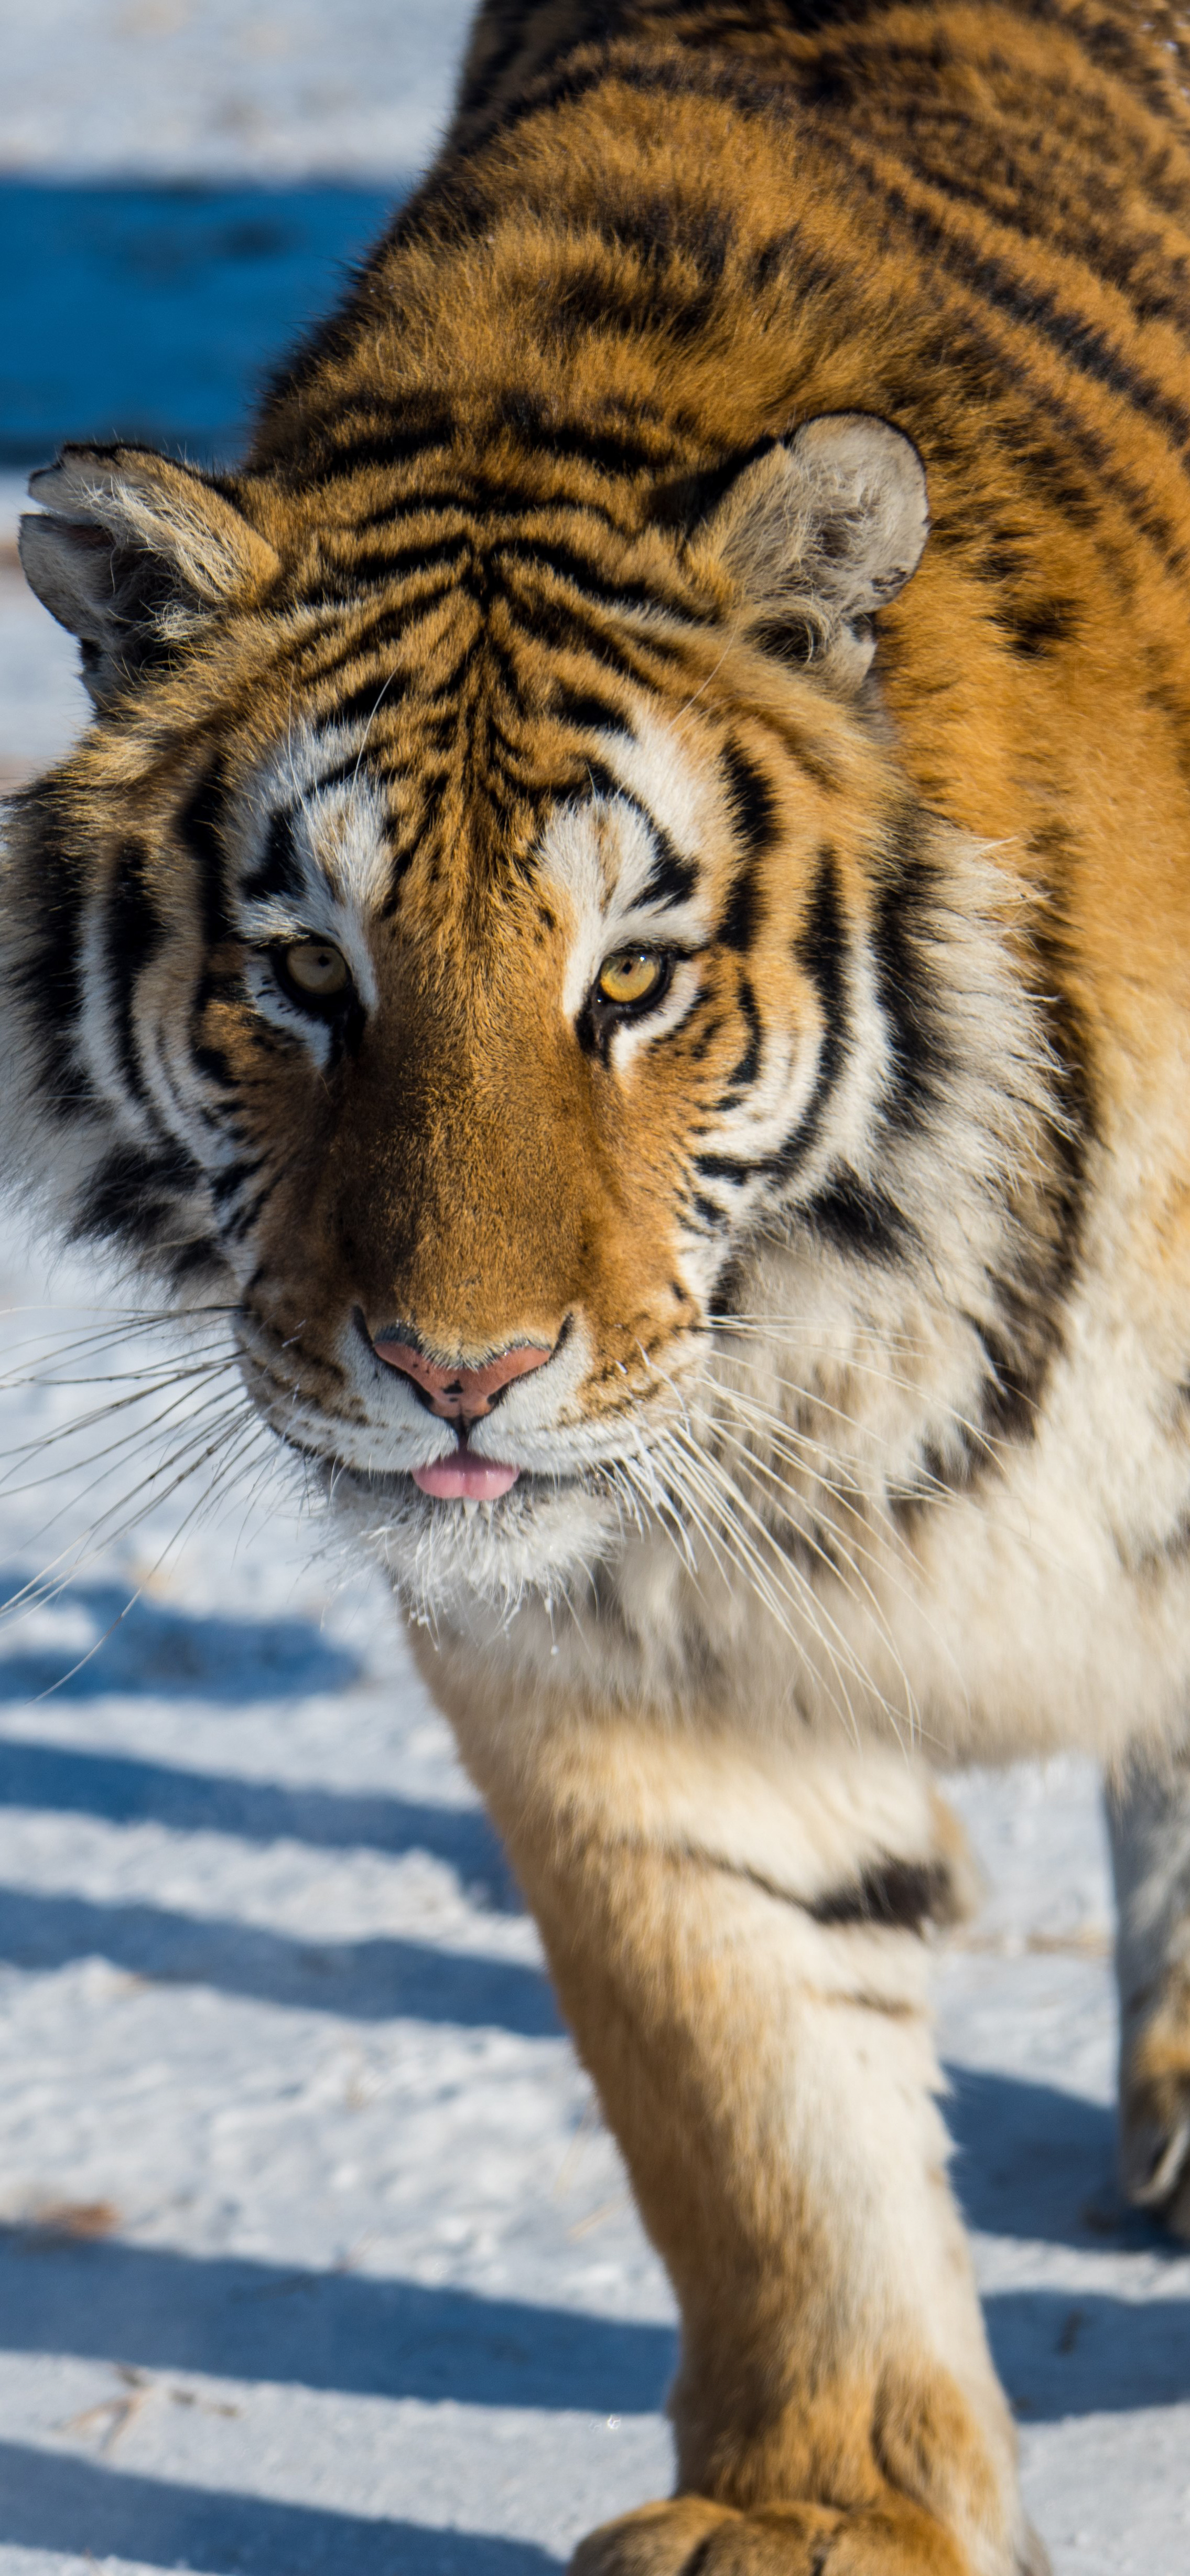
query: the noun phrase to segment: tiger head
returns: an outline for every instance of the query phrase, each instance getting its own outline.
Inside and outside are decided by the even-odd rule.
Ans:
[[[80,640],[97,718],[74,753],[14,810],[4,903],[9,1115],[30,1178],[76,1238],[103,1240],[187,1307],[229,1304],[247,1388],[271,1426],[382,1526],[399,1581],[433,1608],[463,1589],[554,1588],[616,1546],[629,1516],[676,1510],[663,1459],[685,1443],[685,1509],[695,1516],[709,1358],[725,1319],[776,1297],[811,1323],[825,1296],[870,1308],[882,1262],[935,1262],[957,1194],[992,1203],[1019,1112],[981,1117],[968,1064],[977,986],[946,904],[945,830],[910,787],[870,677],[874,615],[913,574],[928,533],[925,477],[911,442],[876,418],[822,417],[712,476],[640,495],[510,446],[363,461],[308,488],[279,469],[214,480],[139,449],[73,449],[35,481],[22,552],[33,589]],[[966,1200],[954,1224],[982,1259]]]

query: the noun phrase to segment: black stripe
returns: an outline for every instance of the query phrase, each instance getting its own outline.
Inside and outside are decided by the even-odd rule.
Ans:
[[[830,1098],[847,1056],[848,1038],[846,962],[848,939],[835,852],[827,845],[819,851],[818,866],[802,928],[794,942],[794,955],[815,988],[823,1023],[813,1092],[796,1127],[764,1168],[776,1178],[788,1182],[802,1165],[819,1137]]]
[[[147,1097],[136,1047],[133,1016],[136,985],[140,974],[159,951],[165,933],[147,882],[148,854],[142,843],[130,838],[118,849],[104,911],[102,941],[105,972],[115,1031],[116,1053],[122,1075],[132,1096],[143,1105]]]
[[[857,1881],[817,1899],[806,1908],[813,1920],[823,1926],[870,1925],[920,1932],[926,1921],[953,1921],[957,1906],[952,1875],[944,1861],[908,1862],[891,1859],[868,1867]]]
[[[270,816],[262,855],[257,865],[243,881],[243,896],[249,900],[262,900],[274,897],[296,897],[302,889],[304,880],[294,841],[294,815],[292,809],[279,809]]]
[[[633,806],[642,819],[648,820],[639,804],[622,785],[613,772],[602,759],[595,757],[584,760],[584,766],[593,794],[604,801],[609,802],[619,798]]]
[[[25,997],[34,1015],[41,1056],[44,1105],[55,1120],[67,1120],[93,1106],[93,1087],[76,1053],[75,1040],[83,1005],[83,984],[80,936],[88,872],[70,838],[66,814],[51,788],[39,786],[13,801],[15,829],[23,843],[31,831],[37,835],[32,855],[37,889],[36,928],[30,954],[13,969],[13,988]]]
[[[358,722],[369,724],[399,706],[411,689],[414,677],[412,670],[395,673],[373,672],[366,682],[356,682],[345,695],[332,704],[328,719],[346,724]],[[362,657],[359,645],[354,641],[340,660],[311,675],[309,683],[310,687],[321,687]]]
[[[976,313],[953,310],[934,335],[917,344],[912,370],[886,376],[879,405],[886,417],[911,422],[927,464],[931,453],[953,455],[956,418],[965,399],[972,416],[982,418],[984,443],[989,435],[1078,528],[1095,524],[1087,490],[1079,486],[1072,458],[1107,492],[1112,494],[1165,563],[1177,575],[1185,573],[1187,557],[1178,527],[1154,501],[1150,489],[1123,470],[1109,444],[1073,403],[1036,374],[1022,350],[1009,352]],[[835,147],[846,153],[856,184],[867,191],[883,225],[900,211],[914,226],[906,202],[872,167],[856,139],[836,127]],[[961,245],[949,264],[961,286],[968,277]],[[1046,422],[1057,431],[1060,444],[1052,446],[1038,433]],[[936,517],[930,543],[938,544],[941,522]]]
[[[200,911],[204,936],[210,947],[232,936],[224,872],[225,861],[221,832],[226,812],[226,790],[221,762],[215,761],[201,777],[178,817],[178,832],[197,872]]]
[[[475,541],[470,531],[458,531],[447,538],[385,552],[378,550],[363,552],[344,565],[329,568],[300,594],[300,605],[310,608],[352,604],[354,600],[370,591],[387,589],[398,583],[411,583],[422,575],[448,566],[455,567],[475,555]]]
[[[613,250],[588,231],[581,249],[571,248],[565,266],[559,260],[551,318],[558,332],[571,346],[584,333],[602,337],[616,331],[633,340],[653,334],[680,343],[704,330],[715,308],[715,286],[689,283],[673,270],[632,265],[617,259]]]
[[[988,1368],[980,1389],[980,1425],[991,1438],[1028,1439],[1035,1431],[1040,1385],[1032,1351],[1025,1360],[1014,1353],[1003,1336],[988,1325],[969,1315],[967,1319],[980,1345]],[[994,1282],[1009,1313],[1020,1308],[1021,1283],[999,1279]]]
[[[202,1177],[198,1166],[182,1146],[175,1143],[152,1153],[121,1145],[104,1158],[92,1180],[71,1230],[73,1239],[115,1238],[142,1251],[151,1251],[175,1216],[179,1196],[189,1193]]]
[[[646,267],[662,268],[676,260],[697,268],[702,282],[721,282],[737,234],[730,212],[674,187],[634,192],[630,201],[618,192],[613,201],[594,211],[591,221],[594,230],[616,256],[632,251]]]
[[[615,66],[616,83],[644,94],[653,108],[659,97],[707,97],[727,100],[745,112],[754,100],[757,112],[772,114],[773,96],[771,83],[742,63],[707,46],[706,52],[659,57],[650,49],[643,62],[619,58]],[[554,74],[533,81],[524,92],[494,104],[479,124],[479,132],[514,129],[521,118],[575,103],[604,85],[609,68],[601,52],[592,59],[588,53],[578,66],[564,57]],[[617,32],[621,17],[620,9],[606,3],[583,13],[591,44]],[[434,207],[434,196],[427,190],[427,213]],[[574,43],[568,21],[567,44]]]
[[[212,1194],[216,1207],[220,1209],[235,1196],[246,1183],[253,1179],[263,1166],[263,1157],[258,1156],[226,1168],[215,1176],[211,1184]]]
[[[623,785],[605,763],[596,758],[584,763],[594,795],[608,802],[619,801],[635,815],[657,853],[649,874],[635,901],[680,904],[689,900],[699,884],[699,869],[682,857],[665,828],[634,793]]]
[[[538,480],[517,481],[504,474],[458,465],[456,479],[451,485],[392,494],[377,509],[352,516],[350,536],[357,541],[363,531],[401,525],[416,518],[441,519],[452,514],[473,524],[479,515],[512,521],[557,514],[595,520],[626,542],[633,530],[610,504],[587,493],[574,493]],[[534,463],[541,464],[541,449],[534,448]]]
[[[1080,262],[1124,297],[1138,323],[1161,321],[1185,341],[1188,324],[1186,301],[1172,286],[1159,287],[1151,271],[1151,240],[1127,230],[1130,213],[1128,188],[1109,182],[1093,137],[1084,128],[1069,137],[1081,159],[1096,158],[1096,221],[1084,206],[1077,207],[1075,220],[1063,220],[1063,211],[1035,187],[1026,203],[1024,174],[1018,169],[1016,202],[1007,198],[995,160],[988,176],[974,174],[970,156],[961,167],[942,168],[933,157],[916,156],[916,176],[957,203],[976,207],[995,226],[1032,245],[1040,243],[1051,258],[1058,251]],[[1145,172],[1146,195],[1176,222],[1185,218],[1184,192],[1162,188],[1152,159]],[[1070,105],[1071,93],[1048,84],[1045,108]],[[1101,107],[1103,102],[1074,101],[1075,105]]]
[[[842,1029],[845,1011],[848,936],[843,908],[837,859],[833,848],[826,843],[819,849],[817,870],[804,921],[794,943],[794,956],[814,985],[828,1029]]]
[[[741,1186],[755,1177],[758,1166],[747,1160],[715,1153],[695,1155],[694,1167],[704,1180],[724,1179]]]
[[[910,809],[895,816],[888,829],[889,864],[878,889],[872,911],[870,934],[878,997],[885,1019],[894,1090],[883,1107],[886,1124],[904,1131],[922,1124],[948,1068],[951,1055],[939,1021],[935,977],[929,953],[926,918],[937,893],[937,868],[927,854],[921,822]]]
[[[1190,409],[1167,393],[1155,379],[1136,367],[1082,314],[1065,311],[1047,290],[1032,288],[969,238],[960,239],[927,207],[913,204],[903,190],[880,179],[871,169],[862,146],[852,137],[847,139],[854,163],[861,167],[888,214],[900,218],[916,244],[936,263],[954,275],[963,288],[1014,323],[1025,325],[1050,345],[1076,374],[1103,386],[1167,432],[1184,466],[1190,438]]]
[[[434,610],[444,601],[458,598],[464,588],[471,594],[472,584],[440,582],[431,588],[420,590],[398,605],[390,604],[355,626],[340,658],[339,667],[369,651],[376,652],[385,645],[398,646],[406,643],[415,627],[426,623]],[[324,676],[316,671],[315,678]]]
[[[236,1097],[238,1086],[229,1058],[224,1050],[212,1044],[197,1039],[192,1036],[190,1054],[195,1069],[205,1080],[229,1097]],[[201,987],[193,1018],[196,1023],[211,998],[210,986]]]
[[[597,426],[578,420],[559,422],[554,415],[554,397],[521,394],[517,398],[514,426],[536,451],[543,450],[555,457],[573,457],[600,472],[624,479],[657,471],[669,455],[671,433],[661,424],[638,417],[635,433],[624,427]],[[625,401],[620,408],[627,412],[631,406]]]
[[[727,792],[733,831],[742,839],[750,855],[758,859],[767,855],[779,838],[777,810],[770,783],[757,763],[737,743],[729,743],[722,754],[722,767],[726,776]]]
[[[762,1024],[753,986],[749,977],[742,971],[739,976],[737,1002],[748,1031],[745,1049],[727,1078],[727,1091],[734,1092],[751,1085],[756,1079],[760,1065],[762,1045]],[[719,1105],[734,1108],[735,1101],[727,1100]]]
[[[253,1200],[225,1221],[220,1229],[223,1242],[240,1242],[249,1234],[267,1203],[279,1185],[282,1175],[275,1172],[264,1184]]]
[[[882,1191],[866,1185],[846,1166],[798,1212],[815,1233],[842,1255],[888,1264],[903,1258],[911,1233],[907,1220]]]
[[[515,658],[489,629],[484,638],[486,656],[490,667],[498,676],[514,715],[529,719],[535,718],[537,711],[536,697],[527,697]],[[456,711],[452,707],[448,712],[453,717]]]
[[[997,607],[993,622],[1008,638],[1012,650],[1019,658],[1035,660],[1046,658],[1056,645],[1072,640],[1080,622],[1075,606],[1069,600],[1051,599],[1030,604],[1002,601]]]
[[[690,616],[688,605],[682,598],[661,593],[645,584],[609,573],[587,556],[556,541],[508,535],[496,538],[491,545],[492,560],[501,566],[512,565],[531,574],[543,573],[580,591],[584,597],[616,610],[664,611]]]
[[[689,1049],[691,1062],[702,1063],[723,1029],[724,1021],[719,1015],[715,1013],[708,1021],[701,1035]],[[710,1006],[710,996],[698,995],[682,1027],[687,1028],[695,1017]]]
[[[777,838],[776,806],[770,787],[763,773],[738,744],[729,744],[722,755],[732,827],[745,846],[746,856],[735,877],[717,933],[720,942],[743,956],[751,947],[763,920],[763,907],[758,877],[759,865]]]
[[[443,598],[460,598],[460,586],[420,594],[402,606],[389,605],[349,626],[344,615],[333,619],[306,646],[297,668],[301,687],[311,693],[325,688],[356,664],[376,659],[383,651],[406,646],[417,626],[425,624]],[[384,706],[397,705],[422,679],[424,673],[413,658],[400,667],[381,668],[372,681],[374,697],[384,683]],[[321,720],[347,722],[350,714],[367,715],[366,682],[357,683],[364,703],[356,706],[352,697],[326,708]]]
[[[691,898],[699,884],[699,872],[696,866],[682,858],[662,826],[645,815],[658,849],[658,856],[636,901],[643,903],[683,904]]]
[[[192,1291],[203,1283],[212,1287],[226,1282],[226,1274],[216,1245],[201,1239],[195,1239],[171,1251],[166,1260],[166,1275],[171,1286],[177,1291]]]
[[[691,1195],[686,1203],[700,1222],[701,1230],[719,1234],[728,1230],[731,1220],[725,1212],[701,1195],[696,1193]]]
[[[623,680],[653,685],[655,676],[648,663],[682,664],[683,648],[654,631],[646,638],[631,638],[612,623],[600,625],[596,605],[581,603],[573,592],[565,597],[540,591],[534,596],[528,615],[518,601],[519,623],[532,638],[559,651],[584,653]]]
[[[553,685],[551,712],[559,720],[579,730],[614,730],[624,734],[629,730],[622,712],[617,706],[588,690],[570,687],[566,682],[556,680]]]
[[[301,462],[281,461],[278,470],[284,479],[298,486],[308,495],[312,488],[343,480],[372,468],[394,468],[407,463],[431,450],[450,446],[456,434],[456,424],[450,412],[443,412],[417,424],[371,429],[341,443],[332,440],[324,423],[312,422]],[[282,398],[289,387],[282,385]]]
[[[716,937],[721,944],[742,955],[749,952],[763,918],[763,907],[757,882],[755,864],[751,860],[739,869],[729,890],[727,903],[717,928]]]
[[[326,793],[338,786],[356,783],[361,775],[361,766],[364,755],[362,750],[354,754],[348,754],[337,764],[314,780],[305,792],[307,798]],[[366,784],[367,773],[363,772]]]

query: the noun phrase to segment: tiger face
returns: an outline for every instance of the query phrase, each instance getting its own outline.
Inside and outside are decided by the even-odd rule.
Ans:
[[[25,522],[25,565],[46,604],[80,635],[99,720],[70,763],[27,799],[14,838],[9,976],[28,1164],[50,1175],[71,1226],[169,1279],[179,1302],[228,1302],[248,1391],[275,1432],[384,1529],[393,1567],[432,1608],[470,1585],[508,1598],[597,1562],[643,1511],[673,1509],[656,1459],[674,1433],[698,1451],[710,1344],[765,1246],[800,1246],[801,1286],[826,1262],[870,1301],[873,1258],[937,1232],[909,1204],[939,1192],[937,1150],[918,1113],[963,1095],[962,1043],[931,1024],[946,977],[915,958],[908,917],[943,901],[945,828],[910,795],[869,686],[873,613],[909,579],[926,539],[925,479],[911,444],[882,421],[823,418],[745,462],[693,524],[609,529],[551,509],[460,496],[427,543],[417,482],[374,498],[369,565],[343,561],[360,494],[329,524],[263,480],[219,487],[138,451],[74,452],[33,487],[46,512]],[[973,1192],[994,1198],[998,1156],[975,1120]]]

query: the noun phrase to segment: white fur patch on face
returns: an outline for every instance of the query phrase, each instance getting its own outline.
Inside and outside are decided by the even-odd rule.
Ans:
[[[381,792],[360,765],[366,728],[333,726],[319,732],[298,727],[282,752],[262,767],[244,803],[237,911],[243,938],[263,949],[288,941],[324,939],[343,951],[362,1003],[373,1008],[378,995],[368,928],[389,887],[388,811]],[[258,973],[248,972],[257,1006],[288,1027],[298,1027],[317,1053],[324,1040],[320,1028],[284,1002],[262,958]],[[277,839],[284,843],[270,866],[270,849]]]

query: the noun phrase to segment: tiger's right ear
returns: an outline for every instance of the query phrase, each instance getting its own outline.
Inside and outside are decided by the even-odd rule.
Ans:
[[[33,474],[28,489],[44,511],[21,518],[19,541],[21,561],[29,585],[54,617],[81,640],[84,680],[97,706],[102,709],[131,678],[167,663],[175,649],[232,602],[246,604],[267,591],[281,567],[275,550],[210,478],[142,448],[71,446],[63,451],[56,465]]]
[[[761,647],[796,665],[811,663],[838,687],[856,690],[874,655],[873,617],[913,576],[929,534],[929,508],[922,460],[909,438],[880,417],[850,413],[815,417],[744,465],[693,540],[693,552],[729,576],[741,620]]]

